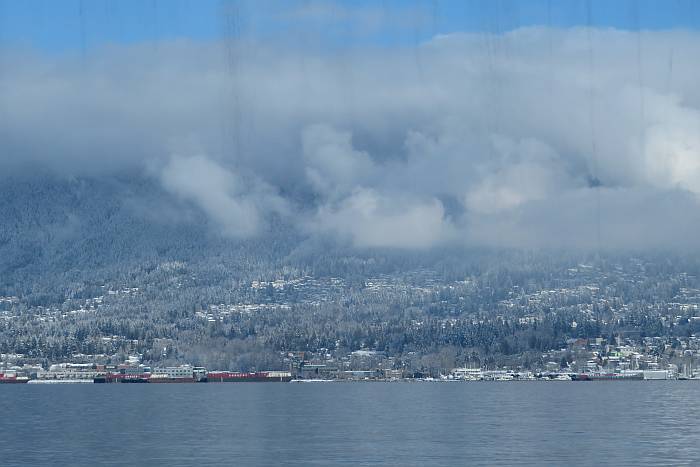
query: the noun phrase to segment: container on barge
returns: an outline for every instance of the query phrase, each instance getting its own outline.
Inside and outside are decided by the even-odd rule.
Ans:
[[[644,374],[640,372],[641,373],[585,373],[573,374],[571,377],[572,380],[577,381],[601,381],[624,380],[644,380]]]
[[[289,382],[292,380],[292,376],[290,372],[275,371],[261,372],[239,372],[213,371],[207,373],[207,381],[212,383],[217,382]]]

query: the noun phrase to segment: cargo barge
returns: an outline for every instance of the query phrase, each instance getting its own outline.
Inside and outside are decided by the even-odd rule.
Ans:
[[[572,374],[570,378],[574,381],[601,381],[634,380],[644,380],[644,374],[640,372],[638,373],[586,373]]]
[[[207,374],[206,381],[211,383],[218,382],[289,382],[292,380],[292,376],[290,372],[273,371],[265,372],[236,372],[214,371]]]
[[[148,383],[192,383],[196,382],[195,377],[170,377],[166,375],[151,375],[148,379]]]
[[[226,382],[289,382],[293,379],[290,372],[275,371],[259,372],[236,372],[220,371],[206,372],[199,368],[187,373],[178,368],[178,371],[164,371],[151,374],[149,373],[137,374],[109,373],[95,377],[93,383],[154,383],[158,384],[167,383],[191,383],[200,382],[204,383],[209,382],[213,383]]]
[[[93,379],[93,383],[148,383],[150,378],[150,374],[132,374],[108,373],[108,374],[97,376]]]

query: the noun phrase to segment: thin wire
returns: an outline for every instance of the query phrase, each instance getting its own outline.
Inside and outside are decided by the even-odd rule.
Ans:
[[[239,7],[237,2],[223,1],[220,6],[220,11],[222,16],[224,40],[227,64],[231,81],[231,97],[232,111],[231,116],[232,120],[231,125],[228,129],[230,133],[224,129],[232,139],[232,145],[235,159],[239,159],[241,151],[241,103],[239,87],[239,82],[240,76],[238,50],[239,44],[240,28]]]
[[[645,112],[645,97],[642,54],[641,31],[639,6],[637,2],[632,2],[633,27],[636,31],[636,56],[638,80],[640,108],[640,153],[643,151],[645,138],[646,117]]]
[[[588,48],[589,86],[589,124],[591,148],[591,171],[593,187],[595,191],[596,205],[596,230],[597,256],[599,259],[601,247],[601,212],[600,189],[601,184],[598,175],[598,161],[597,138],[595,122],[595,93],[594,84],[595,66],[592,33],[593,22],[592,15],[592,7],[591,0],[586,0],[586,29]]]

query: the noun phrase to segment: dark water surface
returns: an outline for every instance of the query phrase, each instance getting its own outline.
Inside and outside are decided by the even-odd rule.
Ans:
[[[691,381],[656,382],[311,383],[307,384],[262,383],[139,385],[0,385],[0,465],[9,465],[417,465],[700,465],[700,382]]]

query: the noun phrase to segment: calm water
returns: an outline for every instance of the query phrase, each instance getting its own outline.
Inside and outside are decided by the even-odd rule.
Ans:
[[[388,383],[136,385],[0,385],[0,400],[3,412],[0,424],[0,465],[280,465],[566,465],[700,465],[700,382],[671,382]]]

